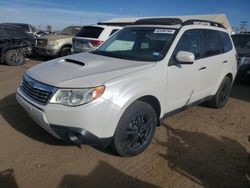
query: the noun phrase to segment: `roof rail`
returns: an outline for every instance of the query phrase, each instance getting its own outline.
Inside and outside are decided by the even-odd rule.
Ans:
[[[136,21],[135,21],[134,25],[176,25],[181,24],[183,23],[181,19],[177,18],[147,18],[143,19],[140,19]]]
[[[112,26],[125,26],[135,24],[132,22],[98,22],[97,25],[101,25]]]
[[[224,25],[220,23],[208,20],[194,19],[189,19],[191,20],[187,20],[182,23],[183,27],[185,25],[193,25],[196,23],[194,22],[204,23],[208,23],[212,26],[218,27],[226,29]]]

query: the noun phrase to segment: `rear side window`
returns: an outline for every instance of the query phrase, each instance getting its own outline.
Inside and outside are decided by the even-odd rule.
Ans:
[[[224,51],[224,53],[229,51],[232,50],[232,43],[228,34],[224,32],[219,32],[219,33],[221,37],[222,42]]]
[[[99,38],[100,35],[104,29],[100,27],[90,26],[86,26],[82,28],[80,32],[75,36],[80,37],[93,38],[97,38],[95,39]]]
[[[218,31],[212,30],[203,30],[204,44],[205,57],[207,57],[220,54],[223,53],[223,49],[221,44],[220,41],[221,41],[220,36]]]

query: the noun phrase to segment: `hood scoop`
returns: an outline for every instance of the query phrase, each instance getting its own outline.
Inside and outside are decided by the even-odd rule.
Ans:
[[[87,64],[82,61],[75,60],[73,59],[66,58],[59,61],[59,63],[67,64],[70,65],[70,64],[79,65],[82,67],[86,65]]]

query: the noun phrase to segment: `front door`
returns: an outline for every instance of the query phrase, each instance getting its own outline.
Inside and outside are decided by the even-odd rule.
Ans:
[[[172,57],[170,60],[168,69],[167,96],[166,105],[167,113],[185,106],[197,100],[197,96],[201,91],[201,87],[203,80],[201,71],[206,71],[204,69],[203,61],[201,58],[201,34],[200,30],[192,29],[193,30],[188,30],[184,32],[177,45],[175,49]],[[176,54],[180,51],[185,51],[192,52],[195,56],[195,61],[191,64],[180,64],[176,59]]]

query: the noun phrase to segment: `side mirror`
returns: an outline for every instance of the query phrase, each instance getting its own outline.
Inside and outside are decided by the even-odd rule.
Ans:
[[[185,51],[179,51],[176,56],[176,60],[181,64],[193,64],[195,60],[195,55],[193,53]]]

